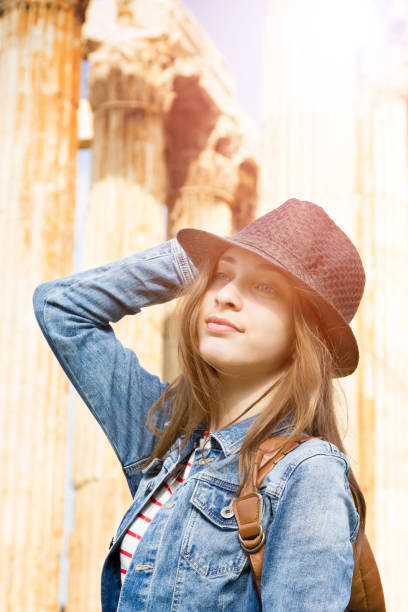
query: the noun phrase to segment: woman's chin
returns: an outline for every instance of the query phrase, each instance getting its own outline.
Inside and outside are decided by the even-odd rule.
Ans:
[[[199,347],[200,354],[204,360],[212,364],[219,363],[226,363],[231,357],[231,351],[225,350],[227,347],[220,346],[216,341],[215,343],[210,339],[205,338],[200,342]]]
[[[243,370],[248,366],[246,364],[237,362],[238,361],[234,360],[232,355],[223,354],[222,351],[210,351],[203,349],[199,351],[203,360],[217,371],[221,373],[230,374],[232,375],[237,373],[237,368],[239,372]]]

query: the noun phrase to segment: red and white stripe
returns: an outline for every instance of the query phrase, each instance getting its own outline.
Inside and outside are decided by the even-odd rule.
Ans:
[[[145,504],[123,537],[120,548],[121,581],[122,585],[129,567],[132,557],[141,539],[148,528],[155,515],[168,500],[181,483],[185,481],[188,477],[194,460],[196,448],[190,455],[184,470],[175,474],[170,474],[157,491],[149,499]],[[198,448],[202,448],[205,438],[208,432],[204,432],[203,437],[200,439]]]

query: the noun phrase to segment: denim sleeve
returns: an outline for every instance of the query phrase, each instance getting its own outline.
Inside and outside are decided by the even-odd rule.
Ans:
[[[124,316],[139,313],[142,307],[166,302],[177,296],[181,288],[194,278],[196,268],[175,238],[151,248],[104,265],[40,284],[35,290],[33,296],[34,312],[40,327],[49,345],[69,379],[93,414],[105,432],[123,467],[149,456],[154,444],[154,437],[146,425],[147,412],[169,384],[142,368],[137,356],[133,350],[124,347],[115,334],[110,322],[116,322]]]
[[[266,536],[265,551],[261,583],[262,609],[278,612],[344,612],[349,602],[354,565],[353,554],[353,542],[357,534],[358,514],[350,496],[347,479],[349,465],[341,458],[317,453],[300,462],[289,477],[279,500],[270,498],[273,516]]]

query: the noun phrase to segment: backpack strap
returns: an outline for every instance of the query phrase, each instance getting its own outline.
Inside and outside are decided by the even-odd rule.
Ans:
[[[276,451],[289,436],[276,436],[268,439],[261,443],[256,453],[252,471],[241,492],[241,496],[232,500],[232,506],[239,528],[239,538],[241,545],[248,554],[259,598],[261,598],[261,579],[264,551],[265,534],[262,527],[262,498],[258,491],[267,473],[289,452],[311,437],[298,435],[291,440],[290,444],[286,443],[280,451]]]
[[[232,506],[239,528],[239,538],[242,546],[248,555],[257,591],[261,602],[261,580],[264,552],[265,534],[262,527],[262,497],[258,491],[267,473],[272,470],[283,457],[308,439],[315,438],[322,439],[322,436],[295,436],[288,445],[286,441],[290,436],[274,436],[266,440],[258,447],[252,469],[239,497],[232,500]],[[354,567],[350,600],[346,610],[352,612],[386,612],[384,596],[380,576],[375,559],[365,533],[360,556]],[[277,450],[282,444],[282,448]]]
[[[347,610],[355,612],[385,612],[386,608],[381,580],[376,561],[368,540],[364,532],[360,556],[354,567],[351,591],[351,595]]]

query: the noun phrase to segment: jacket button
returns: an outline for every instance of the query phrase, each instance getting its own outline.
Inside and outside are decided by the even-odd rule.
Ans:
[[[232,517],[234,514],[234,512],[231,506],[226,506],[221,509],[221,513],[222,517],[227,519]]]
[[[147,493],[151,491],[153,487],[153,482],[149,482],[146,487],[146,491]]]
[[[199,458],[198,460],[198,464],[201,465],[205,465],[214,461],[214,458]]]

